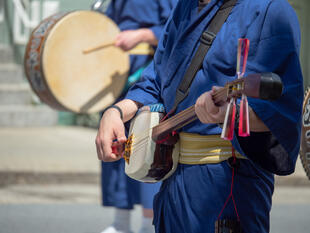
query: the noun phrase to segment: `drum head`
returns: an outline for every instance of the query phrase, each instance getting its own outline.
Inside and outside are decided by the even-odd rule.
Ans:
[[[56,99],[64,108],[70,111],[87,113],[94,112],[98,112],[114,102],[120,95],[126,82],[129,69],[129,55],[118,48],[111,46],[90,53],[84,54],[83,50],[107,43],[111,43],[119,32],[118,28],[112,20],[100,13],[93,11],[76,11],[71,13],[67,14],[56,23],[49,33],[45,41],[42,57],[42,71],[49,88]]]
[[[310,179],[310,90],[309,88],[306,92],[303,105],[303,109],[302,128],[301,143],[300,156],[303,166],[309,179]]]

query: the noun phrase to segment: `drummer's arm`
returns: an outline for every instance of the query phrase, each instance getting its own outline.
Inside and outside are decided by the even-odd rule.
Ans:
[[[119,47],[125,51],[127,51],[133,48],[138,45],[138,44],[143,42],[147,43],[151,45],[157,45],[158,41],[155,35],[151,29],[145,28],[140,28],[142,29],[130,30],[126,30],[119,33],[116,38],[115,45],[115,46]]]
[[[140,28],[142,29],[138,29],[140,35],[141,41],[142,42],[144,42],[154,46],[157,46],[158,42],[158,39],[152,30],[147,28]]]

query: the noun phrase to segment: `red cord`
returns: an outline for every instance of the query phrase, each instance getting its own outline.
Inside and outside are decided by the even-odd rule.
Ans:
[[[172,114],[175,110],[176,109],[171,109],[170,112],[165,115],[160,121],[161,122],[162,122],[168,118],[168,116]]]
[[[157,144],[161,144],[167,141],[170,137],[169,133],[166,137],[161,140],[157,140],[156,142]],[[171,115],[175,110],[173,109],[163,117],[160,121],[161,122],[162,122],[167,119],[169,115]],[[175,136],[177,133],[178,132],[174,131],[172,132],[172,136]]]
[[[235,173],[235,169],[236,168],[232,167],[232,177],[230,193],[227,198],[223,207],[222,208],[222,209],[217,219],[218,220],[219,220],[230,199],[231,198],[233,202],[234,207],[237,217],[237,219],[240,223],[240,218],[238,213],[237,208],[233,194],[234,177]],[[235,151],[233,147],[232,148],[232,155],[234,160],[233,161],[234,164],[236,161]]]
[[[169,140],[170,136],[175,136],[177,133],[176,131],[172,131],[171,134],[172,135],[168,134],[166,134],[168,135],[164,138],[160,140],[158,140],[157,139],[156,144],[162,144],[167,141]]]

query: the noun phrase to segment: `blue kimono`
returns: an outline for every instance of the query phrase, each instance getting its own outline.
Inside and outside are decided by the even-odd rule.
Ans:
[[[153,0],[149,1],[141,0],[112,0],[105,13],[105,14],[115,22],[118,26],[121,31],[128,30],[133,30],[141,28],[148,28],[152,30],[152,31],[158,40],[162,33],[165,24],[167,20],[170,15],[172,9],[176,4],[178,0]],[[133,74],[140,67],[144,66],[152,60],[152,56],[140,55],[130,55],[130,68],[129,75]]]
[[[102,177],[101,181],[102,193],[102,203],[106,206],[114,206],[118,208],[132,209],[134,204],[142,204],[144,208],[152,208],[154,195],[159,189],[160,184],[146,184],[135,181],[125,175],[124,170],[124,159],[111,163],[102,162]],[[141,0],[112,0],[105,14],[113,20],[117,24],[121,31],[126,30],[132,30],[142,28],[150,28],[155,35],[159,39],[163,30],[165,22],[167,21],[172,9],[176,4],[177,0],[161,0],[157,1],[153,0],[149,1]],[[130,55],[130,68],[129,75],[131,75],[141,68],[147,65],[153,57],[145,55]]]
[[[241,225],[244,232],[253,233],[264,233],[269,232],[269,216],[274,185],[274,174],[285,175],[293,172],[298,154],[300,141],[301,116],[303,93],[303,82],[299,60],[300,36],[298,20],[292,8],[286,0],[239,0],[218,34],[203,62],[202,68],[198,71],[191,85],[188,95],[184,101],[179,104],[176,113],[194,104],[198,97],[203,93],[210,90],[214,86],[223,86],[227,82],[236,79],[236,64],[237,44],[238,38],[246,38],[250,39],[250,45],[246,75],[251,73],[274,72],[280,76],[284,85],[283,95],[276,101],[268,101],[249,98],[249,105],[268,127],[271,132],[263,133],[263,138],[254,133],[246,139],[240,139],[236,135],[232,142],[234,147],[249,159],[240,161],[240,166],[236,172],[233,193],[239,213]],[[160,191],[156,196],[154,202],[154,223],[157,232],[213,233],[215,222],[230,192],[232,170],[225,161],[217,164],[190,165],[179,164],[175,173],[163,183]],[[167,113],[173,107],[176,90],[199,44],[199,39],[204,30],[208,27],[211,19],[222,4],[224,0],[213,0],[198,13],[198,0],[180,0],[166,26],[164,34],[161,39],[153,61],[144,71],[141,81],[135,84],[129,91],[126,98],[139,102],[145,105],[159,102],[163,103]],[[181,129],[185,132],[206,135],[221,134],[221,129],[215,124],[204,124],[197,120]],[[236,218],[235,209],[230,201],[223,213],[221,218]]]

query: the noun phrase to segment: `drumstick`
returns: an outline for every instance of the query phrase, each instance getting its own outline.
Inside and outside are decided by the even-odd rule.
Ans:
[[[85,54],[89,54],[88,53],[96,51],[102,49],[112,46],[115,46],[115,42],[111,42],[109,43],[101,44],[101,45],[91,48],[83,50],[84,55]]]
[[[132,49],[126,52],[130,53],[128,54],[137,55],[152,55],[154,54],[154,50],[149,44],[145,43],[139,43],[137,46]],[[101,49],[107,48],[111,46],[115,46],[115,42],[111,42],[109,43],[101,44],[101,45],[91,48],[83,50],[83,53],[86,54],[97,51]]]

